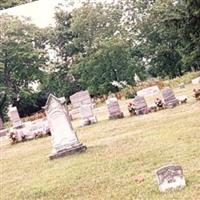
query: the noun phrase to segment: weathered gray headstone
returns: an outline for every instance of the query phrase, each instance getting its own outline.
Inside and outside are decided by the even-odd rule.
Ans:
[[[69,118],[69,114],[67,108],[65,98],[58,98],[51,94],[50,94],[46,103],[46,106],[44,107],[48,122],[49,122],[50,129],[52,137],[53,150],[51,156],[50,154],[50,159],[53,159],[62,156],[71,154],[76,152],[80,152],[86,150],[86,146],[81,143],[80,143],[74,130],[73,129],[71,122]]]
[[[186,183],[185,184],[185,179],[183,175],[183,171],[181,166],[169,165],[161,168],[156,171],[156,176],[159,187],[159,190],[162,192],[164,192],[171,189],[180,189],[184,187],[185,187]]]
[[[148,108],[145,98],[141,96],[136,96],[133,100],[133,102],[136,114],[138,115],[139,114],[144,114],[148,112]]]
[[[123,112],[120,110],[119,104],[117,98],[113,97],[111,98],[109,98],[106,102],[107,107],[109,115],[109,119],[112,119],[123,118],[124,116]]]
[[[12,124],[12,125],[14,128],[21,127],[23,124],[19,116],[18,112],[17,107],[12,107],[11,105],[8,109],[8,115]]]
[[[97,121],[97,120],[92,110],[92,108],[91,104],[82,104],[80,108],[81,121],[83,126],[88,125],[94,123],[98,122]]]
[[[178,100],[176,98],[172,89],[170,88],[166,88],[164,89],[163,89],[162,93],[164,100],[166,108],[167,107],[173,107],[177,105],[178,104]]]

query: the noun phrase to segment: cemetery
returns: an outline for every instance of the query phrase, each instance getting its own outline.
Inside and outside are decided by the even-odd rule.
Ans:
[[[155,1],[135,0],[1,0],[0,5],[1,39],[0,48],[0,200],[200,200],[200,47],[200,0],[159,0]]]
[[[1,184],[3,193],[3,199],[63,199],[87,199],[121,199],[126,195],[127,199],[138,199],[139,195],[142,199],[159,199],[163,200],[176,198],[185,200],[193,196],[195,200],[199,197],[199,169],[200,165],[198,156],[199,154],[199,116],[200,111],[199,102],[192,97],[192,89],[194,85],[186,85],[184,89],[177,88],[173,90],[172,100],[166,99],[169,100],[170,108],[146,115],[142,115],[133,117],[129,117],[127,106],[130,100],[118,100],[112,97],[110,102],[114,102],[114,110],[120,117],[111,118],[108,105],[110,99],[106,102],[98,107],[93,106],[92,113],[98,118],[98,122],[85,127],[80,124],[81,116],[77,119],[71,120],[64,98],[60,98],[50,95],[44,108],[51,133],[51,137],[46,137],[25,143],[20,143],[11,146],[7,137],[1,137],[1,160],[0,167],[3,171]],[[139,114],[143,111],[158,98],[167,103],[163,98],[163,89],[155,94],[152,94],[141,99],[141,107],[136,107]],[[170,106],[175,102],[174,96],[184,96],[185,94],[188,98],[187,103],[177,107]],[[17,180],[16,184],[12,184],[13,180]],[[136,98],[135,103],[137,105],[138,98]],[[22,184],[27,186],[24,188],[21,187]],[[16,124],[21,126],[21,122]],[[121,118],[123,112],[124,118]],[[21,184],[17,184],[19,180]]]

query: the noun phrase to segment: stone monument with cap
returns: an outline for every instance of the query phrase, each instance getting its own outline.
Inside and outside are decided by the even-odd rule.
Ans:
[[[57,158],[63,156],[75,153],[76,152],[81,152],[86,150],[86,146],[81,143],[80,142],[72,126],[66,104],[66,101],[64,97],[62,98],[58,98],[51,94],[50,94],[47,100],[45,107],[44,107],[47,118],[49,124],[52,137],[52,142],[53,148],[52,152],[49,157],[51,159]]]

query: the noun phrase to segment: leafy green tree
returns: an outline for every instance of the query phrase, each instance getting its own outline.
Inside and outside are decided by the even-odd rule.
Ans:
[[[115,92],[117,91],[117,88],[112,85],[112,81],[126,81],[130,84],[134,84],[134,76],[136,72],[139,75],[141,79],[145,79],[145,70],[143,66],[138,65],[137,58],[132,57],[130,48],[127,43],[124,42],[117,38],[113,38],[102,42],[98,50],[94,53],[87,57],[83,57],[72,69],[72,72],[75,78],[84,88],[89,90],[93,95],[106,94],[110,91]]]
[[[37,0],[1,0],[0,5],[0,10],[6,9],[9,8],[23,4],[28,3],[35,1]]]
[[[7,101],[12,104],[16,104],[17,102],[23,94],[27,94],[31,95],[34,91],[29,86],[35,82],[41,82],[43,77],[43,70],[45,69],[46,65],[47,58],[45,50],[45,43],[46,41],[42,31],[35,26],[31,24],[24,21],[21,21],[17,18],[11,16],[5,15],[0,16],[1,25],[2,31],[1,29],[0,38],[1,42],[0,47],[0,90],[6,92]]]

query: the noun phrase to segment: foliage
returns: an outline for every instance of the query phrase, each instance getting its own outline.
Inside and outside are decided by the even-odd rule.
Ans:
[[[28,3],[35,1],[37,0],[1,0],[0,5],[0,10],[6,9],[9,8],[23,4]]]
[[[46,61],[45,43],[46,41],[42,31],[33,25],[24,21],[21,21],[17,18],[6,15],[1,15],[0,17],[2,30],[0,36],[1,41],[0,48],[0,86],[1,90],[6,92],[6,98],[7,104],[17,104],[21,97],[28,97],[27,104],[32,95],[33,91],[30,86],[33,82],[40,82],[43,77],[43,70],[45,69]],[[4,105],[4,112],[6,108]]]

